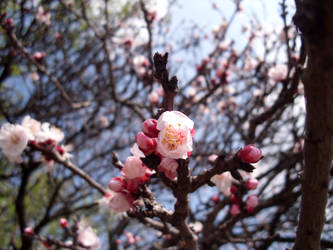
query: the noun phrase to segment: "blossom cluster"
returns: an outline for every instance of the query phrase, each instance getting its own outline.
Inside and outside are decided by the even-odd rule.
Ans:
[[[29,144],[33,144],[37,145],[41,147],[46,147],[51,148],[55,147],[60,154],[67,157],[70,155],[67,153],[68,147],[58,144],[63,140],[64,136],[63,132],[59,128],[52,126],[47,122],[42,123],[34,119],[29,116],[25,116],[21,124],[14,124],[6,123],[1,126],[0,133],[0,147],[3,153],[7,158],[11,162],[21,163],[23,159],[22,160],[22,155],[23,151],[27,148]],[[49,161],[52,159],[48,159],[45,155],[45,160]]]
[[[156,169],[159,173],[163,173],[169,179],[175,179],[177,175],[178,164],[177,159],[185,159],[189,157],[192,151],[192,138],[194,134],[194,122],[181,112],[175,111],[166,111],[160,116],[158,120],[152,119],[145,120],[142,125],[142,131],[138,132],[136,136],[136,142],[131,151],[133,155],[127,158],[121,170],[121,175],[111,179],[108,186],[110,190],[101,201],[101,204],[112,209],[116,212],[124,212],[133,208],[133,203],[138,197],[140,193],[140,187],[150,181],[150,176],[156,172],[147,167],[141,159],[153,153],[160,158],[160,162]]]
[[[244,210],[248,212],[248,213],[252,213],[255,208],[258,204],[259,203],[257,194],[248,195],[246,199],[242,199],[243,192],[240,191],[237,187],[233,185],[230,189],[231,194],[231,202],[230,213],[235,216],[242,213],[242,210]],[[255,190],[259,182],[255,179],[249,179],[246,183],[246,189],[249,190]]]

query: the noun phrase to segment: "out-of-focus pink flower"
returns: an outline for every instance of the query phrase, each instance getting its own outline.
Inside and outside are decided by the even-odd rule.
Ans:
[[[144,121],[142,125],[142,131],[148,136],[152,138],[156,138],[158,136],[159,130],[157,130],[157,120],[153,119],[148,119]]]
[[[216,162],[215,161],[218,157],[218,155],[214,154],[213,154],[208,157],[208,161],[214,163],[212,162]]]
[[[274,82],[278,82],[282,80],[286,79],[288,73],[288,69],[287,65],[283,64],[279,64],[274,67],[270,68],[268,72],[268,77],[274,81]]]
[[[141,178],[144,174],[145,176],[146,168],[142,161],[137,157],[133,156],[129,156],[126,160],[124,165],[123,169],[122,169],[126,177],[126,178],[130,179]]]
[[[233,204],[230,209],[230,213],[234,216],[235,216],[241,213],[241,209],[240,209],[239,205],[235,204]]]
[[[178,162],[176,160],[168,158],[162,158],[162,159],[159,166],[158,167],[158,171],[163,172],[167,178],[171,179],[171,180],[177,177]]]
[[[44,23],[48,26],[52,25],[51,24],[51,14],[48,12],[44,10],[42,6],[39,6],[38,11],[35,16],[36,20],[42,23]]]
[[[246,184],[246,188],[249,190],[255,190],[257,188],[258,184],[258,180],[254,178],[252,179],[247,180]]]
[[[259,201],[258,200],[258,196],[256,195],[251,195],[247,197],[246,202],[246,206],[247,210],[250,210],[252,212],[254,208],[258,205]]]
[[[31,72],[29,75],[30,79],[34,81],[35,82],[37,82],[39,80],[39,76],[37,72]]]
[[[15,125],[7,123],[5,123],[5,124],[1,126],[0,133],[0,147],[8,159],[9,161],[18,163],[22,162],[21,154],[27,146],[29,138],[30,139],[32,139],[28,136],[30,135],[27,129],[20,125]]]
[[[219,195],[217,194],[213,196],[213,198],[212,196],[210,200],[215,203],[217,203],[219,200]]]
[[[81,219],[79,223],[78,224],[77,239],[79,243],[86,247],[90,250],[96,250],[100,248],[101,247],[99,238],[98,238],[93,229],[88,223],[86,220],[87,219]]]
[[[195,234],[197,234],[201,232],[203,228],[203,224],[201,222],[197,221],[193,223],[189,223],[189,227],[193,230]]]
[[[125,178],[117,176],[119,177],[115,177],[111,179],[108,185],[108,187],[112,190],[116,192],[122,192],[126,185],[125,186],[125,182],[124,179]]]
[[[182,113],[178,111],[165,111],[159,118],[157,122],[157,129],[160,131],[158,135],[157,148],[158,153],[165,157],[173,159],[184,159],[188,158],[188,153],[192,151],[192,138],[191,131],[193,128],[194,124],[192,120]]]
[[[60,218],[59,223],[61,227],[66,228],[68,227],[68,223],[67,219],[63,218]]]
[[[247,145],[239,151],[237,155],[240,160],[244,162],[251,163],[255,163],[259,161],[261,159],[262,155],[261,150],[254,146],[255,145],[250,144],[248,145]]]
[[[229,196],[230,194],[230,186],[231,188],[233,178],[232,177],[230,173],[231,172],[225,172],[222,174],[216,175],[211,178],[211,180],[220,190],[220,191],[224,193],[224,195]]]
[[[151,104],[155,104],[158,103],[159,100],[159,96],[157,92],[155,91],[151,91],[153,92],[150,92],[148,96],[148,100]]]
[[[29,236],[32,236],[34,233],[34,231],[32,227],[27,227],[24,229],[24,233]]]
[[[28,115],[23,118],[22,125],[30,134],[29,136],[31,140],[35,140],[35,136],[40,132],[41,128],[41,123],[38,121],[34,119],[33,119]]]
[[[38,51],[33,54],[33,58],[37,61],[40,61],[46,57],[46,53],[44,52],[40,52]]]
[[[139,148],[143,153],[147,155],[155,151],[157,144],[156,139],[148,137],[146,134],[140,131],[140,132],[137,133],[136,137],[136,141]]]

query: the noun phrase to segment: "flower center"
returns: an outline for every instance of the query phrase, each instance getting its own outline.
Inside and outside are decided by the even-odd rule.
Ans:
[[[10,137],[12,143],[14,144],[18,144],[20,140],[19,136],[12,134]]]
[[[174,150],[180,145],[184,144],[186,141],[187,140],[185,131],[183,131],[179,128],[178,130],[174,128],[170,123],[166,129],[164,136],[161,143],[168,148],[168,150],[172,151]],[[181,124],[178,124],[179,127],[181,127]]]

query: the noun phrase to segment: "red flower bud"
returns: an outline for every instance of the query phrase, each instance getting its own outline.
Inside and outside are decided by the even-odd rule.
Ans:
[[[237,155],[240,160],[244,162],[251,163],[255,163],[259,161],[262,157],[262,155],[261,150],[254,146],[255,145],[250,144],[248,145],[247,145],[242,149],[239,151]]]
[[[145,132],[143,133],[149,137],[154,138],[156,138],[158,136],[159,130],[158,131],[156,127],[157,125],[157,120],[153,119],[148,119],[144,121],[142,125],[142,131]]]
[[[116,192],[121,192],[125,187],[125,183],[123,178],[121,177],[115,177],[111,179],[108,185],[108,187],[112,190]]]
[[[246,189],[251,190],[255,190],[257,188],[258,184],[258,180],[256,179],[249,179],[246,183]]]
[[[157,143],[155,139],[149,137],[142,132],[139,132],[136,136],[136,141],[139,148],[143,153],[147,155],[151,153],[156,150],[157,144]]]
[[[27,227],[24,229],[24,233],[29,236],[30,236],[34,235],[34,231],[32,227]]]
[[[67,219],[63,218],[60,218],[59,223],[61,227],[66,228],[68,227],[68,223]]]

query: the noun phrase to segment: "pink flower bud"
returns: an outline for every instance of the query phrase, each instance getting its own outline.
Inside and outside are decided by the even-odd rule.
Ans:
[[[236,194],[238,190],[239,189],[235,186],[233,184],[230,188],[230,192],[233,194]]]
[[[241,211],[239,205],[235,204],[233,204],[230,209],[230,213],[234,216],[235,216],[241,213]]]
[[[144,177],[144,176],[141,178],[128,179],[126,183],[127,184],[126,187],[127,191],[131,192],[129,193],[137,194],[139,192],[140,184],[142,184],[142,180]]]
[[[121,192],[125,187],[125,183],[123,178],[118,176],[119,177],[115,177],[111,179],[108,185],[108,187],[112,190],[116,192]]]
[[[140,159],[140,158],[132,156],[131,156],[126,159],[123,169],[122,169],[126,177],[126,178],[130,179],[141,178],[144,174],[145,176],[146,168]]]
[[[24,233],[29,236],[30,236],[34,235],[34,231],[32,227],[27,227],[24,229]]]
[[[231,198],[231,202],[236,204],[240,205],[241,203],[238,197],[234,194],[232,194]]]
[[[156,91],[152,91],[148,96],[148,100],[151,104],[155,104],[158,103],[159,99],[159,96],[157,92]]]
[[[247,197],[246,202],[246,207],[255,208],[258,204],[258,196],[256,195],[251,195]]]
[[[144,133],[146,135],[152,138],[156,138],[158,136],[159,130],[158,131],[156,127],[157,125],[157,120],[153,119],[148,119],[144,121],[142,125],[142,130]]]
[[[43,59],[46,55],[46,53],[44,52],[36,52],[33,54],[33,58],[37,61],[39,61]]]
[[[246,183],[246,189],[251,190],[255,190],[257,188],[258,184],[258,180],[256,179],[249,179]]]
[[[218,195],[214,195],[213,198],[212,196],[210,200],[215,203],[217,203],[219,200],[219,195],[217,194]]]
[[[250,144],[248,145],[247,145],[242,149],[238,152],[238,157],[241,161],[249,163],[255,163],[257,162],[261,159],[262,155],[261,150],[254,146],[255,145]]]
[[[139,132],[136,136],[136,141],[140,150],[145,154],[147,155],[155,151],[156,147],[157,147],[157,143],[155,139],[149,137],[142,132]]]
[[[59,223],[61,227],[66,228],[68,227],[68,223],[67,219],[63,218],[60,218]]]
[[[130,195],[126,195],[122,193],[116,192],[112,194],[112,195],[109,202],[109,206],[116,212],[123,212],[127,211],[132,208],[133,204],[133,199]]]

